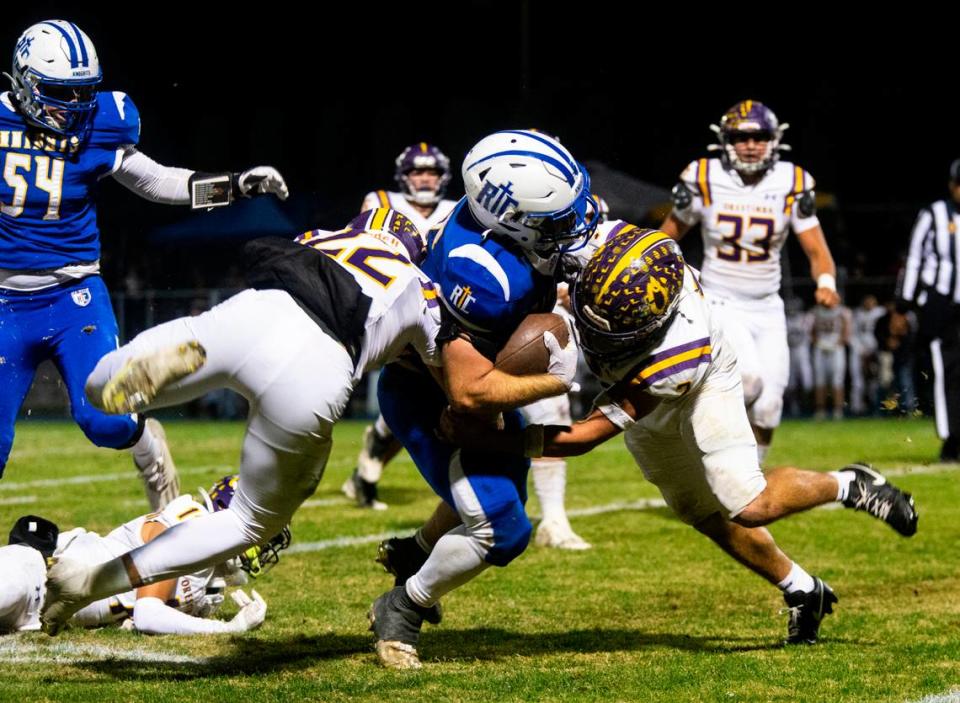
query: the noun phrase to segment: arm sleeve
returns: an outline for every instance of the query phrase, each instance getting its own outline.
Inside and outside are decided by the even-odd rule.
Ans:
[[[190,204],[189,181],[194,172],[188,169],[164,166],[156,162],[132,146],[128,146],[124,151],[119,166],[112,176],[125,187],[144,198],[151,201],[164,204],[185,205]]]
[[[932,212],[928,209],[924,209],[920,213],[914,226],[901,282],[899,295],[901,299],[911,302],[916,301],[920,272],[929,235],[932,230],[933,220]]]
[[[147,634],[203,634],[234,633],[238,631],[231,622],[211,619],[204,619],[192,616],[170,607],[157,597],[139,598],[134,605],[133,620],[135,628],[140,632]]]

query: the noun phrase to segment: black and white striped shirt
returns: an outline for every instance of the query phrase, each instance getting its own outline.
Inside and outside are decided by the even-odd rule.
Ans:
[[[900,298],[923,306],[926,302],[929,291],[934,291],[956,303],[960,303],[960,250],[957,239],[960,228],[960,212],[956,203],[940,199],[921,211],[914,226],[907,259],[900,287]]]

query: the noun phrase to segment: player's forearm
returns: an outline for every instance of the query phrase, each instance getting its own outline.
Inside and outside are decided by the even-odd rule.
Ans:
[[[492,368],[488,373],[467,383],[460,383],[448,378],[447,385],[450,403],[455,410],[462,413],[473,413],[496,412],[517,408],[545,398],[556,396],[567,392],[566,386],[555,377],[549,374],[539,374],[524,376],[513,376]]]
[[[164,204],[183,205],[190,205],[189,181],[194,172],[188,169],[164,166],[156,162],[141,152],[131,148],[124,155],[114,177],[122,185],[138,195],[150,201]]]
[[[146,634],[210,634],[233,633],[240,631],[232,622],[200,618],[192,616],[170,607],[158,598],[152,597],[138,599],[134,607],[133,620],[135,628],[139,631]]]

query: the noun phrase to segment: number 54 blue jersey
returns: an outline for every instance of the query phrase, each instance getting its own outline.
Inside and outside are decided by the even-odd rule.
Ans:
[[[99,231],[97,226],[95,198],[98,181],[114,172],[120,164],[125,146],[138,144],[140,121],[138,110],[128,96],[120,92],[99,92],[91,131],[85,140],[61,137],[28,125],[13,105],[11,93],[0,94],[0,260],[0,269],[19,271],[39,271],[52,270],[74,264],[96,261],[100,255]]]

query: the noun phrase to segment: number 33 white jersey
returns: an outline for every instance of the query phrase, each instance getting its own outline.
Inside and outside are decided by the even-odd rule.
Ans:
[[[701,272],[703,285],[709,291],[715,291],[733,298],[756,299],[779,293],[781,278],[780,252],[788,235],[788,225],[795,232],[803,232],[820,224],[816,216],[803,217],[799,212],[798,199],[804,192],[814,189],[814,178],[800,167],[789,162],[777,161],[757,184],[746,186],[737,171],[725,169],[718,158],[703,158],[689,164],[680,177],[693,197],[691,205],[683,210],[674,209],[673,215],[688,226],[700,222],[704,245],[704,259]]]

